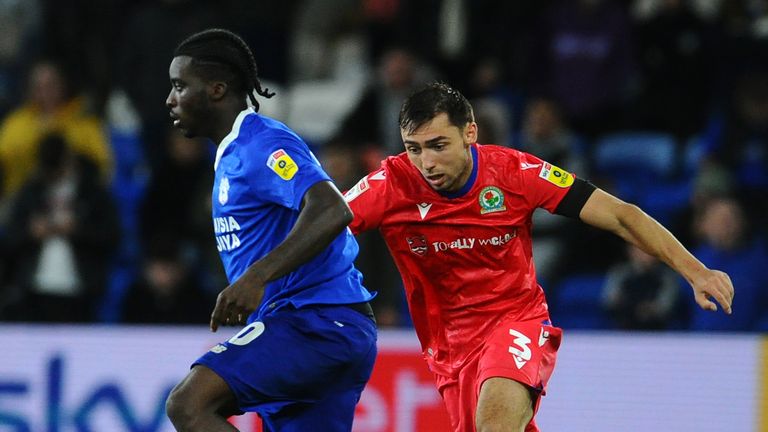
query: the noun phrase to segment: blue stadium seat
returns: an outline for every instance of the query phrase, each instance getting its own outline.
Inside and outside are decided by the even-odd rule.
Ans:
[[[662,224],[667,225],[672,222],[674,216],[689,204],[693,186],[691,179],[684,179],[672,181],[662,181],[647,185],[638,195],[636,202],[641,208],[656,219]]]
[[[580,274],[566,277],[558,285],[555,291],[555,300],[552,306],[552,318],[555,325],[563,328],[578,329],[604,329],[608,327],[606,318],[602,308],[602,293],[605,280],[605,274]]]
[[[594,149],[594,167],[598,173],[607,175],[615,179],[620,179],[624,177],[653,176],[658,178],[671,176],[677,168],[676,157],[676,143],[674,137],[670,134],[650,132],[626,132],[607,135],[598,140]]]

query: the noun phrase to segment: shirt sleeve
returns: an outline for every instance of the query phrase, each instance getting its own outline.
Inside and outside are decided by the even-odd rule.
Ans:
[[[386,170],[382,168],[361,179],[356,185],[344,193],[345,199],[352,210],[354,218],[349,227],[355,235],[365,231],[379,228],[382,221],[388,200],[386,198],[387,183]]]
[[[249,176],[250,188],[263,200],[296,210],[300,209],[304,195],[309,188],[320,181],[329,181],[330,177],[325,173],[317,159],[303,142],[286,138],[272,141],[266,151],[255,154],[253,160],[246,162],[253,164],[257,173]]]
[[[521,153],[521,160],[520,175],[526,198],[532,208],[542,207],[551,213],[555,213],[558,206],[568,194],[576,182],[574,174],[527,153]]]

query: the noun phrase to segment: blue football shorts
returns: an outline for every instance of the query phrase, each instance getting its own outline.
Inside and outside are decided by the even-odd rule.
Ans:
[[[376,355],[376,325],[372,319],[349,307],[338,305],[315,305],[298,309],[282,309],[263,317],[262,321],[253,321],[231,339],[216,346],[197,360],[193,365],[203,365],[211,369],[227,383],[237,399],[240,410],[258,413],[262,418],[265,431],[350,431],[356,405],[372,371]]]

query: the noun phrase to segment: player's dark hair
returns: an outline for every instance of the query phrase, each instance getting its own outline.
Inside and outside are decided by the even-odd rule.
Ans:
[[[214,28],[202,31],[189,37],[178,45],[174,52],[174,57],[181,56],[188,56],[192,58],[191,64],[204,79],[213,80],[222,80],[226,82],[237,91],[246,93],[257,112],[259,108],[259,104],[254,95],[253,91],[266,98],[271,98],[275,93],[262,88],[258,75],[257,65],[251,50],[242,38],[228,30]]]
[[[399,115],[399,125],[401,129],[411,133],[441,113],[447,113],[451,125],[462,128],[474,120],[473,110],[468,100],[458,91],[443,82],[432,82],[409,96],[404,102]]]

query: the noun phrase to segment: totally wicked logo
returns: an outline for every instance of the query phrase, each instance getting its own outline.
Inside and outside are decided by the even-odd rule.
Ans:
[[[500,189],[494,186],[487,186],[480,191],[479,198],[479,202],[481,209],[481,214],[503,211],[507,210],[504,204],[504,194]]]

